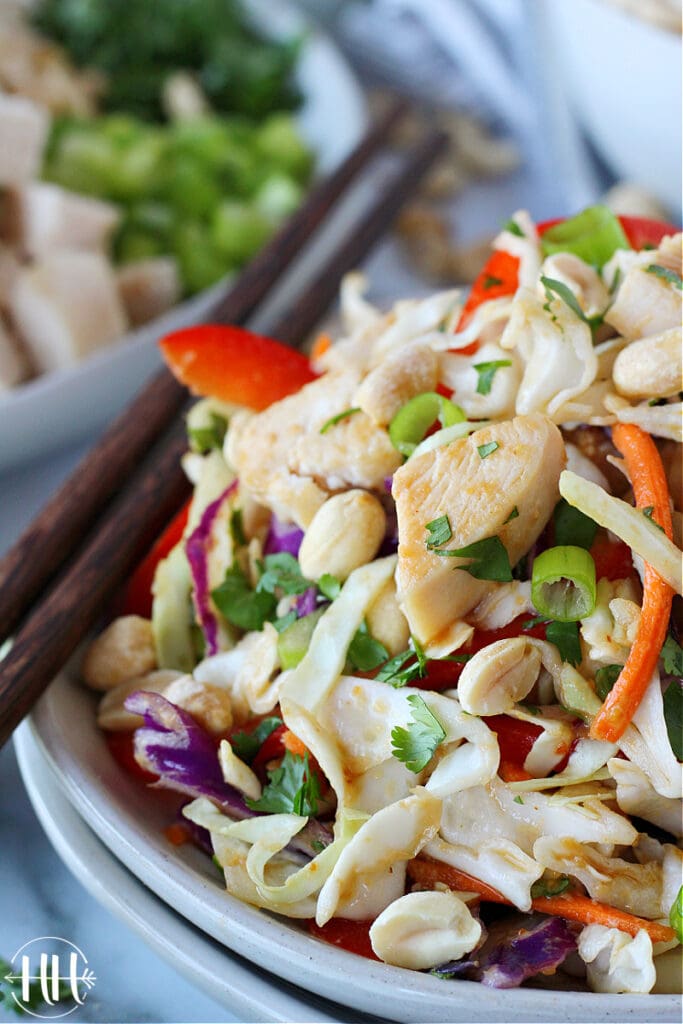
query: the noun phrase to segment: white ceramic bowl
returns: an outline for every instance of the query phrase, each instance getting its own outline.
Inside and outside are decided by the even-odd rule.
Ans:
[[[568,102],[596,149],[609,167],[620,177],[646,187],[676,214],[681,208],[681,80],[682,60],[681,36],[658,27],[603,0],[551,0],[543,6],[551,29],[552,50],[541,57],[548,62],[548,73],[560,74]]]
[[[532,989],[494,990],[468,981],[444,982],[438,978],[367,960],[313,938],[298,923],[270,915],[238,901],[226,893],[210,859],[193,847],[172,848],[162,833],[178,805],[177,794],[146,790],[120,769],[109,754],[103,736],[96,728],[93,696],[80,685],[73,665],[55,680],[30,718],[32,732],[70,802],[115,856],[160,898],[198,927],[240,955],[311,992],[355,1010],[403,1022],[451,1022],[458,1019],[481,1022],[681,1021],[681,997],[656,995],[636,997]]]
[[[156,342],[164,333],[201,321],[224,287],[221,283],[181,304],[157,320],[128,333],[117,342],[72,367],[46,375],[0,395],[0,471],[89,436],[117,413],[160,363]],[[334,44],[283,0],[250,0],[250,10],[273,36],[306,35],[296,75],[305,100],[297,119],[303,135],[317,155],[317,172],[324,175],[341,162],[361,138],[367,119],[364,96],[352,71]]]

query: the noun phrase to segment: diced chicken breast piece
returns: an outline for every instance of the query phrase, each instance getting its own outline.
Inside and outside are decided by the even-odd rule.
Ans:
[[[680,328],[682,316],[682,300],[680,290],[673,284],[658,275],[640,267],[634,267],[627,272],[618,291],[616,299],[605,315],[605,321],[615,328],[619,333],[630,340],[634,340],[661,333],[673,328]],[[656,264],[657,253],[653,252],[652,265]]]
[[[634,342],[619,352],[614,363],[612,374],[617,391],[628,398],[655,398],[672,396],[683,389],[683,372],[681,326],[666,331],[659,335],[647,337]]]
[[[144,323],[164,313],[178,302],[181,296],[181,286],[176,261],[170,257],[158,257],[158,258],[136,261],[122,267],[117,274],[119,291],[131,324],[136,325]]]
[[[121,335],[127,327],[125,313],[119,297],[114,272],[104,256],[96,253],[73,251],[54,253],[20,272],[10,303],[13,319],[38,371],[47,372],[72,364]]]
[[[378,427],[365,413],[356,412],[329,426],[322,434],[321,429],[333,417],[352,408],[352,400],[359,382],[358,374],[352,372],[327,374],[307,385],[294,395],[277,402],[256,416],[233,418],[227,438],[226,455],[241,481],[257,500],[272,509],[283,521],[294,521],[305,530],[330,493],[350,487],[383,490],[383,482],[399,465],[400,457],[391,444],[385,431]]]
[[[399,600],[413,633],[422,644],[437,643],[452,623],[466,615],[495,584],[477,579],[457,566],[469,560],[440,556],[427,548],[427,524],[442,516],[448,516],[453,537],[443,547],[459,549],[486,538],[498,536],[507,550],[511,566],[531,547],[547,522],[558,499],[558,479],[565,462],[564,444],[558,428],[542,414],[532,414],[489,426],[468,437],[408,460],[394,475],[393,492],[397,507],[399,534],[397,578]],[[483,459],[478,448],[495,441],[499,447]],[[508,521],[516,508],[518,515]]]
[[[104,249],[121,217],[120,211],[114,204],[71,192],[56,185],[40,182],[32,182],[8,191],[6,198],[6,223],[9,238],[28,256],[35,257],[57,249]]]
[[[24,97],[0,93],[0,185],[5,186],[30,180],[37,176],[40,166],[50,124],[50,118],[46,109]]]
[[[11,335],[4,323],[0,317],[0,393],[13,387],[22,382],[29,374],[28,362]]]

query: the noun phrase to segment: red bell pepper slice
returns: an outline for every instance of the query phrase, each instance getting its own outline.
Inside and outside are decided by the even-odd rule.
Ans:
[[[324,926],[318,926],[313,919],[307,923],[310,934],[330,944],[335,945],[355,954],[360,955],[372,960],[379,960],[372,948],[369,933],[372,921],[360,921],[338,918],[332,918]]]
[[[193,393],[243,405],[258,411],[296,391],[316,376],[304,355],[274,340],[234,326],[216,325],[203,325],[180,330],[167,336],[159,342],[166,363],[176,378],[190,389]]]

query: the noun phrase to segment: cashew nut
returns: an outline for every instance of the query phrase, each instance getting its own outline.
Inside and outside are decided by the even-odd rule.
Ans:
[[[504,713],[529,693],[539,674],[541,663],[541,654],[525,637],[518,637],[496,641],[475,654],[465,665],[458,686],[458,697],[464,710],[474,715],[492,715]]]
[[[156,656],[151,624],[149,620],[133,615],[117,618],[97,637],[86,652],[82,666],[82,674],[87,685],[94,689],[103,691],[111,689],[128,680],[145,675],[156,668]]]

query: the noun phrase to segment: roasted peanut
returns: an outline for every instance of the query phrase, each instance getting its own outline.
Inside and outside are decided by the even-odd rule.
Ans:
[[[353,570],[372,560],[380,547],[386,528],[386,515],[379,500],[364,490],[353,489],[329,498],[316,513],[305,534],[299,554],[299,560],[303,574],[310,579],[317,579],[326,572],[342,580],[346,579]]]
[[[117,618],[97,637],[86,652],[82,666],[82,673],[85,681],[91,688],[102,691],[111,689],[128,680],[145,675],[156,668],[156,655],[151,624],[149,620],[133,615]]]

